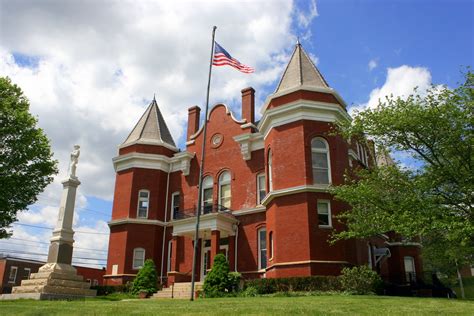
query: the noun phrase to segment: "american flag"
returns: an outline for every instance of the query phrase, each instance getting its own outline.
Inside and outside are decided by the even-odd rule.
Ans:
[[[240,71],[244,73],[253,73],[254,69],[253,68],[246,65],[242,64],[236,59],[231,56],[225,49],[216,42],[215,41],[215,45],[213,59],[213,63],[211,63],[215,66],[221,66],[228,65],[235,68]]]

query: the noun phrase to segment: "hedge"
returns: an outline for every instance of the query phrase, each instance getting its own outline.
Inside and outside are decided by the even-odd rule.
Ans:
[[[270,294],[278,292],[301,291],[342,291],[343,288],[339,278],[335,276],[310,276],[306,277],[276,278],[266,278],[249,280],[245,282],[244,289],[251,287],[256,289],[258,294]]]
[[[93,289],[97,290],[97,296],[103,296],[114,293],[126,293],[130,292],[130,286],[131,285],[128,284],[124,285],[109,286],[105,285],[93,286],[90,288]]]

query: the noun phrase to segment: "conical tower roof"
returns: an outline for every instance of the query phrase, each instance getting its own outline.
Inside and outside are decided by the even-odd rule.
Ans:
[[[177,148],[174,141],[163,117],[160,111],[155,98],[154,98],[136,125],[122,145],[122,147],[136,143],[141,143],[161,145],[168,147]]]
[[[290,60],[276,89],[274,94],[302,86],[320,88],[330,88],[326,81],[310,58],[302,47],[298,41],[294,50]]]

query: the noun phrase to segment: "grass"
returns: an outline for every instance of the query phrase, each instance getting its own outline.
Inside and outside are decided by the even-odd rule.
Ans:
[[[265,315],[302,315],[306,314],[315,315],[434,315],[474,315],[474,301],[427,298],[412,298],[372,296],[329,295],[331,296],[272,297],[232,298],[208,299],[199,299],[195,301],[165,299],[161,300],[152,299],[144,300],[134,299],[123,301],[109,301],[99,298],[82,301],[34,301],[30,300],[8,301],[0,301],[0,310],[2,315],[142,315]]]
[[[474,277],[466,277],[468,278],[463,278],[463,284],[465,293],[465,297],[468,299],[474,299]],[[454,285],[453,290],[457,293],[458,297],[461,297],[461,291],[459,287],[460,286],[455,286]]]

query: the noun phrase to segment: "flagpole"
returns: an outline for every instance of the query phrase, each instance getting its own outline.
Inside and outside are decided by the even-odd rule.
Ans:
[[[206,105],[204,120],[203,131],[203,137],[201,155],[200,171],[199,175],[198,186],[198,202],[196,218],[196,224],[194,242],[193,262],[192,267],[191,294],[190,300],[193,301],[194,299],[194,295],[195,279],[197,258],[198,248],[199,232],[200,216],[202,208],[202,185],[204,168],[205,158],[206,139],[207,129],[207,122],[209,103],[209,97],[211,78],[213,59],[214,54],[215,32],[217,27],[213,25],[212,36],[211,53],[210,60],[208,82],[207,88]]]

